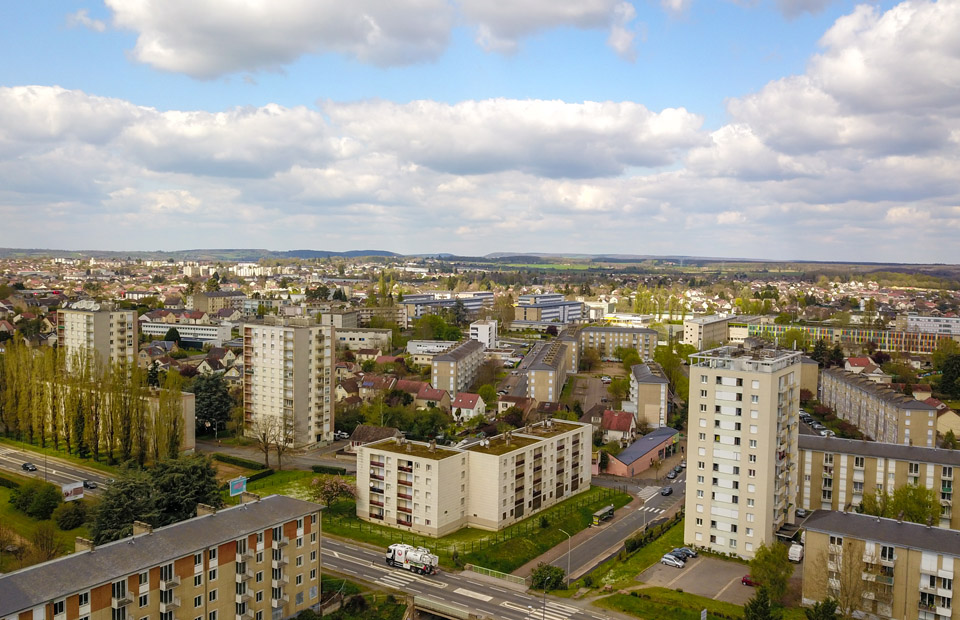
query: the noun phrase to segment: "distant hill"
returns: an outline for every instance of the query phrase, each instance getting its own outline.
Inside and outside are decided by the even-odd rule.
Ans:
[[[125,259],[162,260],[171,259],[175,261],[184,260],[213,261],[246,261],[255,262],[261,259],[311,259],[341,256],[346,257],[380,256],[387,257],[400,257],[397,253],[381,250],[358,250],[342,251],[308,250],[274,251],[263,249],[200,249],[169,251],[117,251],[85,250],[71,251],[67,250],[0,248],[0,258],[28,258],[32,257],[77,258],[89,257],[108,259]]]

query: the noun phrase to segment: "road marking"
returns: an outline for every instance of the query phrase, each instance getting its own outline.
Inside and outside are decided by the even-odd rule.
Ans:
[[[341,557],[338,552],[332,550],[328,552],[333,555],[335,557],[339,559]]]
[[[540,602],[536,605],[525,606],[512,603],[508,601],[504,601],[499,605],[527,614],[524,620],[543,620],[547,619],[552,620],[568,620],[569,616],[577,613],[581,610],[550,601],[546,603],[546,607]]]
[[[718,592],[713,598],[716,600],[720,600],[720,596],[735,583],[736,583],[738,578],[734,576],[731,581]]]
[[[454,592],[452,593],[459,594],[480,600],[486,602],[490,601],[493,597],[462,588],[458,588],[452,591]]]

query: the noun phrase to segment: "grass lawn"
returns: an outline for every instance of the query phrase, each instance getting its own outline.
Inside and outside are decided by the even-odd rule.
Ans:
[[[12,446],[18,449],[35,453],[41,456],[45,454],[48,456],[57,458],[92,469],[101,471],[113,477],[117,476],[118,469],[114,467],[101,462],[94,461],[92,458],[88,459],[84,459],[72,454],[68,454],[65,449],[65,443],[61,442],[61,449],[57,450],[52,447],[52,444],[45,448],[7,438],[0,438],[0,444],[4,444]],[[105,454],[101,454],[101,458],[106,459]]]
[[[593,512],[609,503],[621,507],[631,500],[627,494],[597,487],[585,492],[524,520],[499,532],[495,532],[466,528],[439,539],[416,535],[400,530],[359,520],[355,514],[355,503],[351,501],[338,502],[325,511],[323,526],[325,533],[385,547],[397,541],[429,547],[447,567],[453,565],[453,550],[457,551],[461,561],[509,573],[567,538],[559,529],[575,534],[590,524]],[[547,528],[540,528],[541,517],[546,517],[549,523]]]
[[[623,612],[642,618],[669,618],[673,620],[700,620],[701,609],[708,609],[707,617],[717,620],[725,618],[742,618],[743,608],[739,606],[662,588],[649,588],[638,591],[650,598],[630,595],[618,594],[598,599],[594,605],[607,609]]]
[[[621,588],[636,584],[635,578],[645,570],[659,561],[666,552],[683,545],[683,531],[684,521],[681,520],[663,535],[646,546],[635,552],[624,561],[614,558],[604,563],[592,572],[593,583],[598,586],[610,585],[616,588]]]
[[[284,470],[273,474],[262,479],[248,483],[247,490],[263,497],[270,495],[285,495],[311,501],[310,488],[311,481],[320,475],[311,471],[295,470]],[[239,497],[229,497],[228,493],[224,491],[224,500],[229,504],[239,503]],[[342,477],[351,482],[355,482],[355,477],[351,476]]]
[[[22,538],[29,540],[36,528],[41,522],[30,517],[16,510],[9,502],[12,490],[5,487],[0,487],[0,523],[9,528]],[[57,534],[64,552],[73,552],[76,536],[90,538],[89,530],[85,525],[73,530],[63,531],[57,529]],[[0,572],[7,572],[19,568],[11,554],[3,553],[0,556]]]

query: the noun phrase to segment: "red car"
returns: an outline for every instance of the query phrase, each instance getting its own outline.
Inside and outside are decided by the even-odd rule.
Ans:
[[[761,585],[750,576],[752,575],[744,575],[741,580],[742,585],[751,586],[756,586]]]

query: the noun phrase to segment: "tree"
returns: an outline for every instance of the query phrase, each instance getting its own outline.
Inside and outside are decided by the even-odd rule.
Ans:
[[[254,420],[251,426],[252,437],[253,437],[259,450],[264,453],[265,457],[264,464],[266,468],[270,468],[269,457],[277,432],[277,425],[273,417],[261,415],[258,415]]]
[[[839,620],[840,616],[838,609],[838,602],[830,597],[822,601],[815,603],[813,607],[805,609],[805,616],[807,620]]]
[[[149,477],[143,472],[132,470],[122,475],[112,484],[106,487],[99,505],[95,511],[91,532],[94,543],[98,545],[132,535],[132,525],[134,521],[141,521],[153,524],[157,522],[159,514],[156,507],[157,500],[154,488]]]
[[[956,435],[952,429],[945,434],[942,443],[942,447],[948,449],[954,449],[954,450],[958,448],[958,441]]]
[[[176,343],[177,347],[180,347],[182,340],[178,330],[174,327],[169,328],[164,337],[164,341],[172,341]]]
[[[869,493],[864,495],[858,511],[865,514],[889,518],[901,518],[912,523],[929,524],[936,523],[939,518],[940,510],[938,493],[931,489],[917,485],[909,484],[894,489],[892,495],[886,491]]]
[[[229,389],[221,373],[213,373],[208,375],[200,375],[194,380],[191,390],[196,396],[195,409],[195,418],[198,429],[219,429],[225,426],[230,418],[230,413],[234,403],[229,393]]]
[[[218,278],[214,276],[208,279],[205,283],[204,287],[206,292],[213,292],[220,291],[220,283]]]
[[[581,355],[579,363],[579,371],[588,371],[592,370],[600,364],[601,358],[599,351],[593,347],[586,347]]]
[[[565,571],[561,568],[550,565],[544,562],[539,562],[537,566],[531,573],[531,587],[535,589],[547,591],[564,588]]]
[[[150,387],[159,387],[160,383],[159,376],[159,365],[157,361],[153,361],[150,365],[147,372],[147,382]]]
[[[75,501],[64,502],[55,509],[52,515],[53,519],[61,530],[71,530],[81,526],[87,520],[87,507],[84,500],[73,500]]]
[[[625,377],[615,377],[607,387],[609,393],[615,402],[619,403],[628,396],[630,387],[629,379]]]
[[[822,338],[815,341],[811,357],[820,364],[821,367],[826,365],[829,360],[829,355],[826,341]]]
[[[809,345],[809,339],[807,335],[803,330],[796,328],[787,329],[779,338],[779,343],[781,347],[793,349],[800,351],[805,351]]]
[[[844,353],[841,344],[837,343],[834,347],[831,353],[830,358],[830,362],[835,365],[839,366],[844,363]]]
[[[480,386],[477,392],[484,402],[487,408],[492,408],[498,399],[498,395],[494,386],[489,384]]]
[[[942,364],[942,374],[940,382],[940,388],[942,392],[954,398],[960,398],[960,354],[954,354],[946,357]]]
[[[960,355],[960,344],[952,338],[941,338],[938,342],[935,350],[932,355],[932,364],[934,369],[938,371],[942,371],[947,360],[953,356]]]
[[[744,605],[744,620],[782,620],[782,612],[773,606],[768,590],[766,586],[760,586],[754,596]]]
[[[159,526],[171,524],[196,516],[196,509],[198,502],[220,508],[223,504],[215,471],[208,456],[198,454],[181,456],[173,459],[165,459],[156,464],[150,471],[150,479],[154,492],[154,505],[158,516],[153,524]]]
[[[771,599],[776,602],[781,603],[786,593],[788,581],[793,572],[793,567],[788,558],[788,550],[785,544],[774,543],[768,546],[763,542],[757,549],[754,557],[749,563],[751,575],[762,585]]]
[[[311,487],[310,492],[314,500],[319,502],[326,506],[330,506],[342,498],[355,498],[357,493],[356,486],[348,482],[339,476],[328,475],[314,478],[311,482]]]
[[[64,551],[63,546],[52,523],[47,520],[38,524],[30,537],[33,557],[39,563],[51,560],[61,555]]]
[[[867,590],[867,583],[876,584],[876,581],[868,582],[864,580],[863,574],[867,565],[862,562],[862,549],[855,546],[846,539],[840,553],[829,553],[825,550],[820,553],[819,557],[806,559],[808,565],[822,567],[811,574],[811,579],[815,587],[814,592],[823,593],[835,602],[840,617],[852,618],[863,602],[863,597]]]

